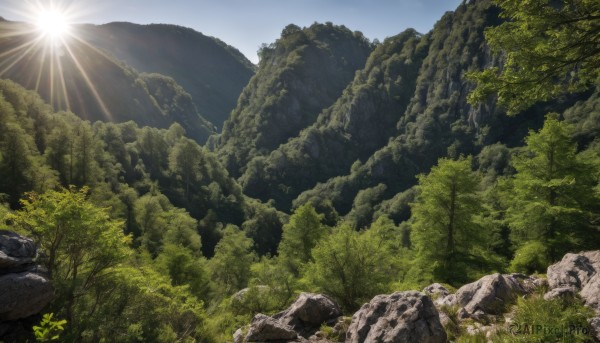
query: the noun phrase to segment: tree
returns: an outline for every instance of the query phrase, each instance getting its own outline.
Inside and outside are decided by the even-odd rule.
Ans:
[[[354,230],[345,222],[334,228],[332,233],[318,242],[312,252],[313,262],[309,262],[302,271],[308,281],[320,291],[333,296],[342,306],[347,311],[356,310],[361,304],[377,294],[388,291],[390,282],[395,280],[397,271],[393,262],[394,257],[386,247],[385,235],[380,234],[386,230],[367,230],[360,233]]]
[[[474,215],[482,212],[482,206],[478,191],[481,176],[471,170],[471,157],[452,160],[444,158],[440,159],[437,166],[433,167],[429,174],[418,176],[419,184],[418,189],[420,193],[412,207],[412,218],[413,222],[411,239],[417,255],[418,264],[436,280],[452,283],[459,283],[465,281],[467,265],[476,261],[477,248],[482,246],[485,239],[485,235],[480,226],[475,220]]]
[[[531,132],[527,138],[525,148],[513,158],[512,163],[517,172],[512,179],[512,189],[507,211],[507,216],[512,233],[512,239],[521,246],[533,241],[540,241],[547,250],[546,260],[553,261],[560,258],[566,252],[574,248],[581,248],[586,241],[594,241],[591,237],[597,237],[598,233],[596,229],[591,227],[592,216],[591,211],[599,202],[592,190],[597,184],[597,170],[590,160],[577,153],[576,146],[572,139],[572,127],[563,121],[559,121],[556,114],[549,114],[540,132]]]
[[[321,222],[324,216],[317,213],[309,202],[296,209],[290,218],[289,222],[283,226],[282,239],[278,248],[279,257],[282,262],[293,275],[298,276],[302,265],[312,260],[311,251],[317,243],[329,230]]]
[[[181,138],[172,149],[169,154],[169,167],[172,172],[180,177],[184,185],[185,198],[189,200],[190,190],[190,185],[198,181],[200,177],[200,165],[202,161],[202,153],[201,149],[195,141],[187,138]]]
[[[486,30],[486,40],[494,53],[504,53],[504,63],[502,68],[492,67],[481,72],[471,74],[471,78],[477,82],[477,89],[468,97],[472,103],[485,101],[490,94],[498,93],[498,103],[507,106],[509,113],[517,113],[527,108],[536,102],[549,100],[566,93],[583,91],[593,85],[600,76],[600,4],[595,0],[533,0],[529,1],[513,0],[494,0],[502,11],[501,16],[507,19],[503,24]]]
[[[123,223],[110,219],[107,209],[96,207],[87,198],[88,188],[77,190],[73,188],[56,191],[49,191],[43,194],[28,193],[22,204],[23,208],[10,216],[15,225],[34,238],[40,249],[45,252],[45,257],[41,260],[56,288],[57,298],[54,303],[60,313],[59,317],[64,318],[70,323],[76,323],[84,319],[74,316],[74,309],[80,298],[105,277],[110,269],[120,263],[128,253],[127,245],[131,239],[123,234]]]
[[[213,279],[222,293],[228,295],[247,286],[250,276],[250,268],[252,264],[256,259],[256,255],[252,249],[253,245],[253,241],[245,235],[245,233],[234,226],[229,226],[224,229],[223,237],[215,247],[215,253],[213,257],[209,262],[209,266],[212,272]]]

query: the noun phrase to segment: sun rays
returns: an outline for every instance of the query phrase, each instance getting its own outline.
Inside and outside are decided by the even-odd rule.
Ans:
[[[12,9],[19,17],[26,18],[24,22],[0,21],[0,78],[8,78],[12,75],[24,76],[28,81],[28,87],[38,92],[57,110],[72,110],[73,106],[72,101],[87,101],[82,94],[90,94],[108,121],[113,119],[108,107],[91,80],[90,75],[92,63],[84,62],[96,59],[104,59],[110,63],[115,63],[112,59],[85,41],[81,32],[81,25],[76,25],[80,12],[74,1],[37,1],[24,1],[22,7]],[[69,89],[76,94],[69,94]]]

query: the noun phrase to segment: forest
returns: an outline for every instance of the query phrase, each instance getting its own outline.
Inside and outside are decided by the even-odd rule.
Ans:
[[[463,2],[454,12],[447,12],[427,34],[410,29],[381,42],[369,40],[360,32],[330,23],[285,27],[279,39],[260,48],[260,63],[252,69],[233,49],[217,42],[213,50],[226,55],[244,73],[234,81],[217,81],[238,99],[225,121],[222,114],[228,102],[211,93],[196,101],[203,88],[180,70],[137,71],[123,67],[114,72],[136,82],[123,81],[152,104],[154,123],[140,112],[143,106],[123,105],[121,120],[90,120],[33,91],[16,75],[0,80],[0,228],[31,237],[43,252],[38,259],[52,281],[56,297],[47,307],[36,339],[46,342],[51,335],[64,342],[226,342],[257,313],[274,314],[288,307],[301,292],[323,293],[335,299],[347,316],[378,294],[420,289],[436,281],[454,289],[492,273],[545,274],[546,268],[569,252],[600,249],[600,102],[598,91],[600,76],[600,4],[588,0],[548,1],[479,0]],[[148,57],[148,66],[163,66],[160,55]],[[133,26],[130,36],[151,34]],[[97,41],[106,46],[116,44],[99,35]],[[122,63],[139,58],[132,49]],[[179,28],[155,26],[166,34]],[[101,28],[127,30],[126,25]],[[241,92],[237,87],[250,78]],[[88,26],[87,36],[97,30]],[[204,39],[182,30],[196,40]]]

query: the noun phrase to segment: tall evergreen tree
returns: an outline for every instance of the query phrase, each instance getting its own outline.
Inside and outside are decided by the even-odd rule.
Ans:
[[[478,258],[477,248],[482,246],[485,240],[485,233],[474,217],[483,210],[478,190],[481,177],[471,169],[471,157],[454,160],[442,158],[429,174],[418,176],[420,193],[412,207],[412,242],[416,251],[418,264],[436,280],[452,283],[458,283],[466,281],[468,264],[476,262]]]
[[[593,190],[597,183],[597,172],[590,160],[577,153],[577,148],[571,137],[573,128],[563,121],[559,121],[556,114],[549,114],[543,127],[539,132],[531,132],[526,139],[526,146],[522,152],[513,158],[512,163],[517,172],[512,181],[513,185],[507,212],[513,240],[520,245],[533,241],[539,241],[545,246],[550,260],[557,260],[566,252],[575,248],[581,248],[591,235],[598,237],[598,231],[591,227],[591,210],[598,200]]]

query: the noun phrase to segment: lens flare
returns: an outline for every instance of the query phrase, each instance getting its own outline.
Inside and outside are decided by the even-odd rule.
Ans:
[[[84,25],[75,24],[94,8],[73,0],[14,0],[19,6],[8,6],[1,2],[8,0],[0,0],[0,12],[12,14],[24,21],[10,21],[0,17],[0,78],[16,78],[22,81],[22,85],[37,92],[51,105],[57,110],[72,110],[74,100],[80,109],[85,101],[87,107],[93,101],[109,122],[113,117],[100,91],[95,87],[91,75],[98,73],[97,66],[103,63],[113,63],[117,65],[114,60],[88,42],[85,33]]]
[[[61,39],[64,35],[69,33],[70,28],[70,24],[66,16],[62,13],[56,10],[51,10],[47,11],[43,10],[38,15],[36,25],[38,29],[43,35],[47,36],[52,39]]]

